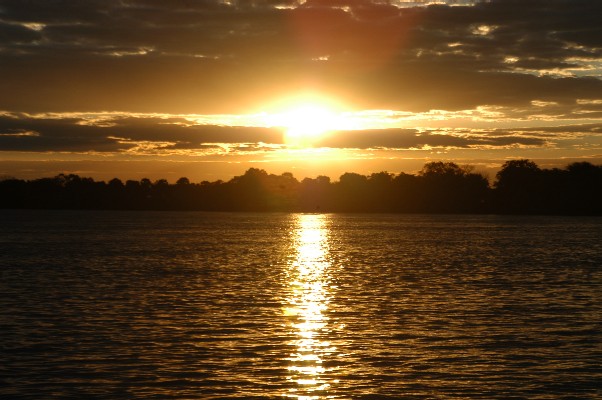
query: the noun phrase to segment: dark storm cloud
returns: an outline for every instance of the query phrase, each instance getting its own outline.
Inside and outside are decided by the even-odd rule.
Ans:
[[[0,92],[11,94],[0,98],[0,109],[19,111],[94,111],[105,110],[186,113],[238,112],[258,105],[263,99],[307,89],[321,90],[351,100],[359,108],[396,109],[419,111],[434,109],[455,110],[487,105],[523,106],[534,100],[556,101],[562,105],[574,103],[576,99],[598,99],[602,97],[602,29],[598,19],[602,12],[602,2],[586,0],[560,0],[538,1],[495,0],[457,7],[438,5],[416,8],[401,8],[384,1],[310,1],[292,10],[295,1],[177,1],[131,1],[0,0]],[[591,77],[559,77],[559,71],[568,74],[594,62],[592,69],[578,72]]]

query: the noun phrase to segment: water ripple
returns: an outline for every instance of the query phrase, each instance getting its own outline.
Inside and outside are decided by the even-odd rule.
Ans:
[[[14,399],[55,398],[295,398],[299,399],[354,398],[483,398],[594,398],[600,395],[602,343],[602,223],[601,219],[544,217],[242,214],[8,211],[2,211],[0,266],[0,397]]]

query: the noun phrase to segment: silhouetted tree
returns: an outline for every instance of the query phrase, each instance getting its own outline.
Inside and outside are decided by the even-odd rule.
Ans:
[[[417,176],[405,173],[401,173],[393,179],[393,191],[391,196],[394,203],[393,212],[409,212],[413,213],[422,211],[421,207],[420,182]]]
[[[393,194],[394,190],[394,175],[384,171],[382,172],[371,174],[368,178],[368,211],[385,212],[390,212],[394,211],[395,201]]]
[[[113,178],[108,182],[107,186],[105,202],[106,202],[107,208],[114,209],[121,209],[125,208],[126,203],[126,199],[125,186],[121,180],[117,178]]]
[[[425,164],[419,175],[422,179],[421,183],[422,189],[422,202],[427,212],[451,213],[460,212],[483,212],[488,194],[489,185],[487,179],[483,176],[472,172],[472,168],[468,166],[461,167],[452,162],[432,162]]]
[[[13,178],[1,180],[0,183],[0,208],[17,208],[28,207],[27,200],[27,193],[29,189],[29,184],[25,181]]]
[[[328,177],[306,178],[300,182],[290,173],[275,175],[254,167],[227,182],[219,181],[194,184],[184,177],[171,185],[163,178],[152,183],[149,179],[121,181],[116,177],[107,183],[71,174],[27,181],[11,178],[0,180],[0,208],[122,209],[237,211],[411,212],[450,213],[479,213],[484,212],[550,214],[602,214],[602,167],[583,162],[570,164],[564,169],[541,169],[531,160],[513,160],[505,163],[497,175],[493,190],[485,177],[473,172],[472,168],[449,162],[428,162],[417,175],[402,173],[396,176],[384,171],[365,176],[355,173],[345,173],[333,184]]]
[[[316,179],[306,178],[301,181],[299,188],[299,210],[306,212],[333,211],[333,200],[332,187],[329,176],[319,176]]]
[[[497,209],[502,212],[523,213],[528,213],[537,212],[542,206],[541,200],[542,176],[540,168],[532,161],[525,159],[506,161],[500,170],[496,175],[495,187],[497,195]]]
[[[588,162],[576,162],[567,166],[566,193],[566,204],[567,208],[579,214],[594,214],[599,213],[602,206],[602,166],[596,166]]]
[[[241,176],[233,178],[228,184],[231,189],[233,204],[236,210],[247,211],[269,211],[269,204],[268,193],[266,189],[268,176],[267,172],[261,169],[254,168],[250,168]]]
[[[335,185],[335,206],[337,211],[350,212],[363,212],[369,209],[370,200],[368,182],[367,177],[356,173],[345,173],[340,177],[338,182]]]
[[[181,177],[176,181],[176,185],[184,186],[186,185],[190,185],[190,183],[189,179],[185,177]]]
[[[169,189],[169,200],[170,208],[174,208],[184,210],[193,210],[201,205],[201,197],[198,188],[190,183],[189,179],[185,177],[182,177],[177,180],[175,185]]]

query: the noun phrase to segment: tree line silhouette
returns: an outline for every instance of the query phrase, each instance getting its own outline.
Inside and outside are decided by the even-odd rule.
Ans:
[[[5,179],[0,182],[0,208],[146,210],[257,211],[317,212],[455,213],[602,215],[602,167],[586,162],[573,163],[562,169],[540,169],[533,161],[521,159],[505,162],[492,185],[484,175],[474,172],[470,166],[460,166],[452,162],[429,162],[416,174],[379,172],[366,176],[355,173],[345,173],[334,183],[326,176],[298,180],[290,173],[275,175],[260,169],[252,168],[228,181],[192,183],[186,178],[181,178],[173,185],[162,179],[152,182],[148,179],[122,181],[116,178],[106,182],[71,174],[33,180]]]

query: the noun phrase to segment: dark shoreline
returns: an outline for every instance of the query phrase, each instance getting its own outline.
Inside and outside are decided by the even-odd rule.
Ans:
[[[172,184],[163,179],[152,182],[148,179],[122,181],[116,178],[106,182],[71,174],[33,180],[6,179],[0,182],[0,209],[110,210],[200,211],[213,212],[289,212],[431,214],[557,215],[577,216],[602,215],[602,167],[583,162],[570,164],[564,169],[541,169],[530,160],[516,160],[505,163],[492,185],[484,175],[472,172],[471,168],[443,162],[427,163],[418,175],[381,172],[365,176],[354,173],[345,173],[335,183],[325,176],[299,181],[289,173],[275,175],[253,168],[227,182],[223,181],[192,183],[185,177]]]

